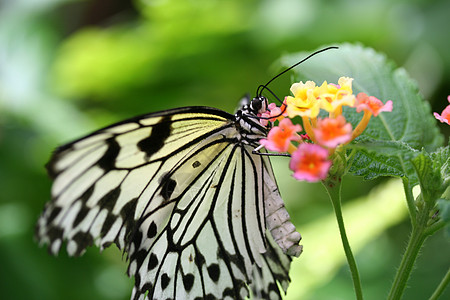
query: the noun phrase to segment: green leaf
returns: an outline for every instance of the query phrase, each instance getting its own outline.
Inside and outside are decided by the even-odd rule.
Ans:
[[[437,161],[433,161],[430,155],[424,151],[411,160],[418,176],[421,188],[422,193],[425,201],[436,201],[438,197],[442,194],[442,183],[439,164]]]
[[[437,205],[439,210],[439,215],[441,219],[445,222],[445,233],[447,237],[450,237],[450,201],[446,199],[440,199],[437,201]]]
[[[439,148],[436,152],[432,153],[431,154],[432,159],[437,162],[438,162],[440,166],[440,170],[442,179],[446,185],[445,189],[446,188],[448,187],[450,180],[450,148],[448,145],[447,147],[443,147]]]
[[[429,105],[418,93],[417,85],[406,73],[404,69],[396,69],[394,64],[372,49],[363,47],[359,45],[344,44],[339,46],[339,50],[330,50],[316,56],[294,69],[296,81],[314,80],[319,86],[324,80],[336,84],[340,76],[354,77],[353,86],[354,95],[360,92],[376,97],[384,102],[393,100],[393,112],[382,112],[378,117],[372,117],[367,128],[357,140],[384,142],[383,146],[387,149],[395,145],[395,151],[372,151],[368,148],[360,147],[355,155],[350,171],[354,174],[363,176],[367,179],[371,179],[381,176],[408,176],[412,184],[416,183],[410,162],[411,151],[403,151],[407,148],[419,150],[423,148],[428,152],[436,150],[443,142],[443,137],[438,130]],[[292,65],[307,56],[311,52],[286,55],[281,58],[281,63],[284,67]],[[354,108],[346,108],[343,113],[347,120],[355,127],[363,115],[356,112]],[[406,148],[397,149],[397,145]]]
[[[357,154],[358,158],[352,163],[352,168],[358,170],[353,172],[356,175],[364,175],[367,180],[381,176],[396,176],[400,177],[407,176],[411,184],[414,185],[418,182],[418,180],[415,170],[410,162],[419,152],[419,151],[409,146],[408,144],[401,141],[396,141],[376,140],[368,138],[360,138],[354,143],[349,145],[348,148],[357,150],[364,153],[364,156]],[[402,161],[397,158],[402,157]]]
[[[444,148],[439,148],[436,152],[429,154],[424,151],[411,160],[412,163],[417,173],[421,188],[422,193],[425,201],[436,201],[444,192],[448,187],[450,183],[449,176],[449,164],[450,160],[449,153],[449,148],[448,146]]]

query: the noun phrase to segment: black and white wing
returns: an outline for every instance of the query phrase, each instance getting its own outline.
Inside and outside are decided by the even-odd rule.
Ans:
[[[301,249],[298,245],[299,235],[287,225],[291,224],[278,193],[268,158],[252,154],[255,145],[243,143],[233,116],[220,110],[202,107],[188,107],[140,116],[105,128],[57,149],[48,165],[48,170],[54,181],[52,188],[52,201],[47,204],[36,228],[36,235],[40,242],[49,244],[50,253],[58,254],[63,241],[67,241],[67,250],[70,255],[81,255],[88,246],[95,244],[102,249],[114,243],[128,254],[129,263],[128,274],[136,278],[132,299],[241,299],[249,295],[249,285],[256,297],[280,298],[277,282],[286,290],[289,280],[288,274],[290,259],[285,253],[298,255]]]

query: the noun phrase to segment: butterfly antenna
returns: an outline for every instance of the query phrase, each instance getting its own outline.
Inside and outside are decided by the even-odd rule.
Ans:
[[[267,87],[264,88],[269,92],[281,103],[283,102],[278,98],[274,92]],[[257,95],[260,96],[262,95]]]
[[[286,69],[281,72],[271,79],[264,85],[262,85],[258,86],[256,93],[257,96],[261,96],[264,89],[266,89],[270,91],[272,95],[275,95],[268,88],[267,86],[274,80],[290,70],[294,68],[305,61],[318,54],[325,51],[332,49],[337,49],[339,48],[335,46],[331,46],[317,51],[311,54],[305,58]],[[278,98],[277,96],[276,98],[281,102]]]

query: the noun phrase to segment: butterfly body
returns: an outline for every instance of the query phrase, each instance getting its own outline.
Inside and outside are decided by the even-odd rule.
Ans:
[[[266,136],[270,127],[261,125],[257,117],[258,113],[266,109],[267,100],[256,98],[233,115],[217,109],[205,107],[185,107],[139,116],[107,127],[57,149],[47,167],[54,182],[52,188],[52,201],[48,203],[37,225],[36,236],[41,243],[48,243],[51,254],[57,254],[63,241],[67,241],[67,250],[70,255],[81,255],[89,245],[95,244],[102,249],[114,243],[127,253],[129,262],[128,274],[136,279],[132,299],[242,299],[249,295],[249,286],[255,298],[280,299],[278,281],[286,291],[289,281],[290,255],[298,256],[301,252],[300,237],[290,221],[278,191],[268,157],[253,153],[260,139]]]

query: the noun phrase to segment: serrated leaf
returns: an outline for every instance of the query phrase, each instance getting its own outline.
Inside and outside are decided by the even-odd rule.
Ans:
[[[408,162],[420,152],[402,141],[395,141],[377,140],[366,138],[360,138],[356,143],[349,145],[349,149],[355,149],[359,151],[356,155],[360,157],[355,159],[352,166],[356,171],[353,171],[355,175],[360,175],[365,176],[366,179],[372,179],[381,176],[408,176],[410,182],[413,186],[418,180],[412,164]],[[400,164],[396,157],[401,156],[405,164]],[[384,165],[384,168],[379,168],[380,165]],[[368,173],[367,170],[376,170]]]
[[[369,48],[365,48],[359,45],[342,44],[338,50],[329,50],[309,60],[294,70],[296,81],[314,80],[319,86],[325,79],[331,83],[337,83],[339,77],[345,76],[354,78],[353,85],[354,94],[361,92],[374,96],[385,102],[389,100],[393,100],[393,111],[381,113],[378,117],[372,118],[366,130],[361,134],[361,139],[369,139],[376,141],[400,142],[415,150],[419,150],[423,148],[428,152],[432,152],[443,144],[443,138],[436,125],[436,121],[432,116],[429,104],[419,95],[417,86],[403,69],[395,69],[395,65],[380,54]],[[392,153],[385,151],[378,152],[361,149],[356,153],[350,172],[370,179],[382,176],[408,176],[414,185],[414,179],[413,168],[408,160],[410,153],[401,151]],[[281,57],[282,66],[291,66],[309,53],[299,53]],[[355,126],[363,115],[355,112],[354,108],[345,108],[344,112],[345,118]]]
[[[437,198],[442,195],[444,190],[443,185],[443,181],[441,175],[441,162],[433,159],[429,154],[424,151],[411,160],[412,163],[418,176],[421,188],[421,191],[424,196],[425,201],[436,201]]]
[[[439,162],[442,180],[448,185],[450,181],[450,148],[448,145],[447,147],[443,147],[439,148],[436,152],[430,154],[433,160],[434,161]]]

